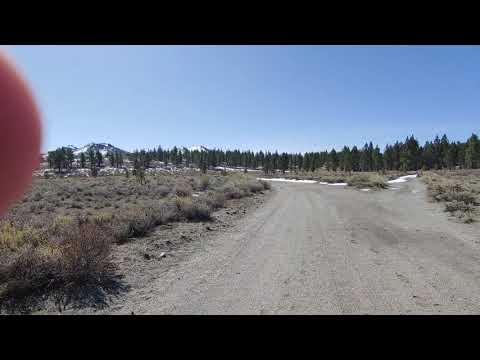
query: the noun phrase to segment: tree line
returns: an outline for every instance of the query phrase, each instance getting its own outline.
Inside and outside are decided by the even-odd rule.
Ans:
[[[95,172],[106,164],[104,162],[104,157],[98,149],[95,151],[92,146],[85,155],[84,151],[81,153],[77,161],[76,161],[73,150],[67,147],[61,147],[47,153],[47,161],[50,168],[55,169],[59,172],[66,171],[71,171],[74,167],[81,168],[88,168]],[[123,166],[124,162],[122,152],[118,151],[107,153],[106,158],[108,159],[110,166],[118,168]]]
[[[216,149],[205,151],[182,149],[175,146],[171,149],[158,148],[137,150],[127,155],[128,160],[132,162],[135,169],[154,167],[156,161],[176,166],[197,167],[204,171],[208,168],[221,167],[230,167],[254,169],[262,168],[266,174],[279,170],[283,172],[314,171],[318,169],[350,171],[414,170],[447,169],[461,168],[470,169],[480,168],[480,142],[477,134],[473,134],[464,142],[449,141],[446,135],[438,136],[432,141],[427,141],[422,147],[414,136],[407,137],[404,141],[398,141],[391,145],[387,144],[382,153],[378,145],[374,146],[372,142],[366,143],[361,147],[353,146],[352,148],[345,146],[339,151],[333,149],[329,151],[298,153],[259,151],[222,150]],[[48,159],[50,167],[60,169],[71,169],[73,161],[73,152],[67,148],[61,148],[49,153]],[[102,154],[89,149],[88,158],[80,159],[80,166],[85,168],[86,159],[90,165],[90,168],[103,166]],[[108,153],[111,166],[119,167],[123,166],[123,157],[121,153]]]
[[[446,135],[438,136],[432,141],[427,141],[422,147],[414,136],[407,137],[404,141],[397,141],[393,145],[387,144],[382,153],[378,145],[374,147],[372,142],[365,143],[363,147],[351,147],[345,146],[339,151],[333,149],[329,151],[298,153],[252,151],[228,150],[189,151],[185,148],[181,151],[176,146],[170,150],[162,149],[161,145],[157,149],[136,151],[132,156],[145,167],[151,166],[152,161],[161,161],[166,164],[212,168],[217,166],[240,167],[251,169],[261,168],[267,173],[279,170],[283,172],[288,171],[314,171],[321,168],[329,170],[358,171],[402,170],[407,171],[414,170],[447,169],[462,168],[473,169],[480,168],[480,142],[477,134],[473,134],[464,142],[450,142]]]

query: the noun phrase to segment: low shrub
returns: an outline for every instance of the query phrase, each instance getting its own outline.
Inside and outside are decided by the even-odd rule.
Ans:
[[[268,181],[260,180],[260,182],[265,190],[269,190],[271,189],[271,185]]]
[[[256,193],[264,190],[264,185],[261,183],[257,181],[250,181],[246,184],[248,185],[248,190],[253,193]]]
[[[6,249],[14,251],[20,248],[26,244],[30,242],[34,242],[38,239],[38,235],[31,229],[23,229],[16,226],[9,222],[2,222],[0,225],[0,250],[6,250]]]
[[[384,178],[379,175],[375,174],[371,174],[359,173],[360,174],[355,174],[348,178],[347,183],[349,186],[353,186],[359,188],[381,188],[383,189],[388,187],[387,183],[385,182]]]
[[[239,199],[243,197],[243,193],[242,193],[241,189],[236,186],[232,185],[225,185],[221,190],[227,199]]]
[[[110,250],[113,239],[112,233],[108,227],[97,224],[93,222],[84,222],[66,227],[62,233],[62,241],[59,247],[59,258],[60,270],[63,277],[69,281],[80,282],[87,282],[91,279],[95,279],[101,277],[109,263]]]
[[[171,191],[171,188],[167,186],[163,185],[158,185],[156,189],[157,193],[162,197],[165,197],[169,195]]]
[[[204,175],[196,182],[195,187],[198,190],[204,191],[208,189],[210,184],[210,177],[206,175]]]
[[[206,201],[209,206],[214,210],[219,209],[224,207],[226,203],[226,197],[223,193],[219,192],[213,192],[209,194],[208,194],[206,198]]]
[[[453,201],[446,202],[445,206],[445,210],[449,212],[453,212],[457,211],[466,212],[472,211],[474,210],[474,206],[469,203],[462,201],[453,200]]]
[[[192,195],[192,189],[189,185],[185,184],[179,184],[175,186],[175,193],[177,196],[184,197],[188,197]]]
[[[111,245],[113,238],[108,228],[92,222],[73,222],[56,229],[57,241],[50,241],[36,246],[28,244],[20,249],[13,261],[1,268],[0,283],[0,305],[17,302],[34,295],[48,294],[54,291],[67,292],[71,289],[93,284],[100,284],[112,268],[110,256]]]
[[[182,216],[189,220],[200,221],[205,221],[211,219],[211,214],[212,210],[205,200],[195,200],[195,201],[190,198],[177,198],[176,203],[179,211]]]

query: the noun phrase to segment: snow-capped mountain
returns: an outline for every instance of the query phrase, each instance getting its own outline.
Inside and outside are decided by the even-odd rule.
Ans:
[[[88,153],[92,147],[94,152],[98,151],[104,156],[105,156],[110,152],[119,152],[125,154],[128,152],[126,151],[118,148],[110,144],[106,143],[91,143],[79,148],[72,149],[74,150],[74,156],[78,156],[82,153]]]
[[[209,151],[209,149],[204,146],[200,145],[196,145],[198,146],[192,146],[189,148],[187,149],[190,151]]]

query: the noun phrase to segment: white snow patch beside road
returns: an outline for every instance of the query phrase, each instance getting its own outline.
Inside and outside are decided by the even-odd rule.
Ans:
[[[318,182],[314,180],[297,180],[293,179],[277,178],[257,178],[257,180],[268,181],[286,182],[303,183],[307,183],[311,184],[316,183]]]
[[[371,190],[368,188],[364,188],[366,189],[359,189],[362,191],[367,192]]]
[[[317,183],[322,185],[339,186],[346,186],[349,184],[345,183],[334,183],[320,182],[313,180],[299,180],[295,179],[275,178],[257,178],[257,180],[270,181],[283,182],[302,183],[315,184]]]
[[[407,180],[409,179],[416,178],[417,176],[417,174],[413,174],[415,175],[409,175],[403,176],[393,180],[388,181],[389,184],[397,183],[401,183],[409,181]]]

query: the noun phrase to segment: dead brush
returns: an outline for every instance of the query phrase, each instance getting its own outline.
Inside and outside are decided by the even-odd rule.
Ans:
[[[195,200],[195,201],[190,198],[182,198],[178,197],[176,200],[177,207],[180,215],[189,220],[198,221],[206,221],[211,219],[211,215],[212,209],[205,200]]]
[[[423,180],[427,186],[429,196],[434,200],[445,203],[445,210],[455,216],[462,221],[469,223],[474,221],[478,212],[476,207],[479,205],[478,192],[480,189],[477,184],[478,174],[473,176],[471,171],[438,171],[434,172],[429,172],[424,175]]]
[[[243,197],[244,195],[238,185],[231,184],[227,184],[221,188],[221,190],[227,199],[239,199]]]
[[[27,228],[21,228],[7,221],[3,221],[5,222],[0,223],[0,251],[5,250],[15,251],[17,250],[26,244],[36,242],[38,241],[38,237],[34,230]]]
[[[353,186],[359,188],[371,188],[384,189],[388,187],[387,183],[383,177],[377,174],[369,174],[365,173],[359,174],[361,173],[352,175],[348,178],[347,183],[349,186]]]
[[[208,189],[210,184],[210,177],[206,175],[203,175],[202,177],[195,182],[195,189],[197,190],[204,191]]]
[[[101,284],[112,269],[110,254],[113,237],[107,228],[91,222],[74,222],[51,231],[56,234],[56,241],[51,241],[35,246],[28,244],[20,249],[13,260],[1,268],[0,283],[0,304],[7,303],[11,305],[31,296],[48,295],[56,291],[65,292],[77,287],[81,287],[94,284]]]
[[[60,273],[63,278],[68,281],[80,284],[85,282],[94,281],[105,273],[106,268],[110,266],[110,253],[113,237],[108,227],[99,225],[91,222],[82,223],[77,226],[69,226],[61,233],[63,240],[59,247],[59,255],[58,260]]]
[[[226,201],[226,197],[223,193],[219,192],[209,192],[206,197],[205,200],[208,205],[213,209],[216,210],[225,207]]]
[[[250,181],[247,183],[248,189],[251,193],[256,193],[264,190],[264,185],[261,183],[257,181]]]
[[[175,187],[175,194],[178,196],[183,197],[187,197],[192,195],[192,188],[187,184],[177,184]]]
[[[260,180],[259,183],[260,181],[260,185],[261,183],[264,189],[265,190],[269,190],[271,189],[271,185],[268,181]]]

